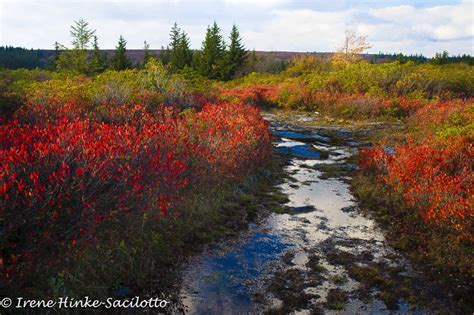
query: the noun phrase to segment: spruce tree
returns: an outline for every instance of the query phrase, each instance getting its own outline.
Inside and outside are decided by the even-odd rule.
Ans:
[[[144,54],[142,64],[143,68],[146,65],[149,60],[155,58],[155,56],[149,51],[150,46],[145,40],[144,43],[144,48],[143,46]]]
[[[169,64],[172,71],[177,71],[191,65],[192,61],[192,52],[190,48],[189,38],[185,32],[179,28],[176,22],[175,22],[170,32],[170,42],[167,48],[163,53],[162,60],[164,64]]]
[[[107,65],[107,56],[105,52],[101,52],[98,45],[98,41],[97,36],[94,35],[93,40],[93,49],[89,65],[89,74],[95,74],[103,72],[106,69]]]
[[[171,30],[169,35],[170,37],[170,41],[169,48],[171,51],[175,51],[179,45],[181,33],[181,29],[178,26],[176,22],[175,22]]]
[[[191,65],[192,61],[192,52],[190,48],[190,43],[186,33],[182,31],[179,37],[178,42],[176,48],[172,51],[170,63],[172,71],[177,71],[185,68]]]
[[[227,80],[231,79],[235,74],[238,69],[244,64],[247,58],[247,52],[242,44],[239,32],[236,25],[234,24],[231,31],[229,39],[230,39],[230,43],[228,49],[226,52],[225,64],[224,75],[224,79]]]
[[[220,28],[218,27],[216,22],[214,22],[213,26],[207,28],[205,39],[204,39],[200,56],[197,67],[198,72],[202,75],[212,79],[219,79],[223,77],[224,56],[225,50],[225,44],[220,33]]]
[[[123,37],[121,34],[118,43],[116,47],[116,51],[114,55],[111,60],[111,65],[112,69],[117,70],[123,70],[127,69],[132,68],[132,63],[130,59],[126,56],[126,46],[127,42]]]
[[[165,49],[165,47],[161,46],[160,53],[158,57],[159,61],[164,65],[165,65],[169,64],[171,57],[171,52],[168,45]]]

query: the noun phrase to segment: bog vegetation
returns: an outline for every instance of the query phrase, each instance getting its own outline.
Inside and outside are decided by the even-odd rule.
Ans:
[[[263,61],[243,48],[237,26],[233,27],[227,45],[216,23],[208,27],[201,51],[191,51],[186,33],[175,24],[171,30],[169,44],[158,57],[150,53],[146,41],[144,61],[134,66],[126,55],[126,40],[120,36],[115,55],[110,59],[99,49],[97,37],[85,21],[79,20],[71,29],[73,48],[57,44],[51,70],[4,70],[0,72],[1,138],[0,198],[1,208],[0,283],[13,292],[45,295],[78,294],[83,290],[100,287],[105,293],[122,285],[141,286],[150,274],[173,263],[161,260],[161,266],[151,266],[156,260],[152,250],[170,253],[170,226],[184,235],[207,214],[202,210],[212,199],[212,192],[220,193],[266,166],[271,156],[271,137],[257,107],[270,107],[317,112],[320,116],[355,121],[400,120],[407,126],[396,140],[389,138],[362,152],[361,166],[366,175],[401,195],[414,216],[421,218],[426,226],[450,235],[450,241],[457,246],[473,246],[473,197],[474,73],[470,57],[450,58],[446,53],[422,62],[402,56],[395,61],[378,64],[368,62],[359,55],[369,46],[364,37],[348,32],[343,46],[333,58],[321,58],[309,55],[294,58],[289,64],[270,62],[266,69],[258,69]],[[95,277],[90,274],[100,261],[101,265],[117,266],[117,270],[142,270],[142,276],[112,273],[113,279],[104,271]],[[186,243],[186,236],[176,240]]]

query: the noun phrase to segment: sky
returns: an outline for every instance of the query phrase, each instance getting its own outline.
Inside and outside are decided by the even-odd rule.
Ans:
[[[373,46],[368,52],[374,53],[381,52],[389,53],[422,54],[429,57],[446,49],[451,54],[474,54],[474,0],[410,0],[302,0],[296,1],[282,0],[84,0],[0,0],[0,46],[7,45],[31,48],[52,49],[55,41],[70,47],[71,40],[69,30],[74,21],[82,18],[89,22],[90,27],[96,30],[101,48],[110,49],[115,47],[119,36],[123,35],[128,42],[127,49],[142,49],[145,39],[154,50],[168,44],[169,30],[175,21],[190,37],[192,48],[199,49],[208,25],[216,21],[226,38],[234,22],[238,26],[245,46],[249,49],[272,51],[326,52],[336,50],[342,43],[345,29],[351,29],[361,35],[367,35],[367,39]]]

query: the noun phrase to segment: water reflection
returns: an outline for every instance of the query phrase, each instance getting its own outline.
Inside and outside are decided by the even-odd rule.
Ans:
[[[373,221],[359,214],[347,183],[341,178],[331,178],[323,177],[321,172],[314,167],[321,164],[333,165],[337,163],[338,167],[350,169],[357,166],[343,162],[357,151],[356,144],[351,138],[338,138],[347,134],[337,129],[331,137],[320,135],[312,131],[295,130],[286,125],[273,123],[272,128],[275,137],[274,145],[278,153],[290,156],[290,162],[285,171],[293,178],[280,185],[280,189],[288,195],[290,212],[286,214],[271,214],[262,225],[250,227],[247,237],[234,245],[221,244],[219,248],[196,258],[189,266],[184,275],[183,302],[189,314],[207,314],[244,313],[261,311],[260,307],[279,303],[278,299],[269,295],[265,305],[257,305],[253,299],[253,294],[264,289],[266,279],[271,273],[271,263],[279,263],[284,252],[290,250],[295,255],[291,263],[304,271],[309,252],[323,254],[323,249],[334,240],[343,240],[349,246],[337,245],[337,249],[357,253],[370,252],[374,260],[382,257],[391,250],[385,244],[383,235],[375,226]],[[370,303],[364,303],[351,297],[344,313],[389,313],[383,302],[376,300]],[[336,286],[325,280],[321,285],[305,289],[316,297],[317,302],[324,300],[328,290]],[[331,276],[348,274],[343,268],[323,259],[322,263]],[[356,281],[350,280],[342,287],[350,292],[359,286]],[[408,310],[408,305],[400,303],[400,310]]]

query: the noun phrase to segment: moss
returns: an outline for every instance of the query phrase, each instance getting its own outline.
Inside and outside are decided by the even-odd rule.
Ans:
[[[384,284],[385,280],[381,273],[376,267],[370,266],[365,267],[353,265],[349,267],[349,272],[352,277],[363,285],[369,288],[376,286],[380,287]]]
[[[347,266],[351,264],[356,260],[354,255],[351,253],[339,250],[334,250],[332,251],[327,253],[327,257],[330,263],[334,264],[339,265]]]
[[[328,292],[326,300],[326,307],[332,310],[344,310],[348,299],[347,294],[346,292],[342,290],[337,288],[338,289],[330,289]]]
[[[280,204],[284,204],[289,202],[289,199],[287,195],[280,192],[274,192],[270,194],[270,196],[272,199],[274,201]]]
[[[347,283],[348,279],[347,276],[338,274],[331,277],[330,279],[334,284],[338,285],[342,285],[346,283]]]
[[[283,313],[284,315],[299,309],[307,308],[311,299],[315,296],[304,292],[304,289],[312,285],[306,281],[304,272],[298,269],[290,269],[278,272],[277,272],[274,276],[268,288],[269,291],[275,294],[283,303],[282,307],[278,311]]]
[[[309,258],[307,264],[306,262],[306,267],[310,268],[312,272],[317,273],[317,274],[327,272],[327,268],[320,264],[320,258],[316,255],[311,255]]]

